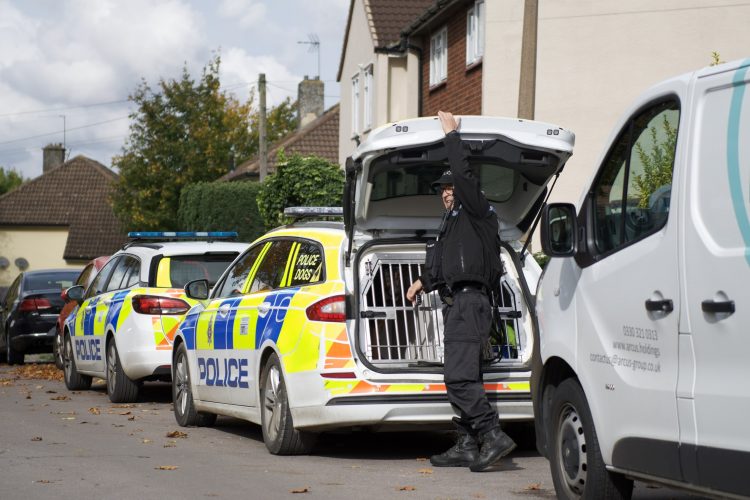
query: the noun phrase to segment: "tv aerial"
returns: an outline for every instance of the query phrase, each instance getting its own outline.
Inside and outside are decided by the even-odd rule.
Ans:
[[[309,45],[308,52],[317,52],[317,78],[320,79],[320,42],[319,37],[313,33],[308,35],[308,41],[298,41],[297,44],[304,44]]]

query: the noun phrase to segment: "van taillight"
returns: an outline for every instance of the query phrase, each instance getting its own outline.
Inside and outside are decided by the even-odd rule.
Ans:
[[[187,313],[191,306],[183,300],[174,298],[156,296],[138,295],[132,298],[133,309],[140,314],[157,315],[181,315]]]
[[[323,299],[309,306],[306,310],[307,318],[314,321],[337,322],[343,322],[346,320],[344,295],[338,295]]]
[[[18,309],[21,312],[31,312],[44,309],[50,309],[52,306],[48,299],[44,298],[26,298],[19,304]]]

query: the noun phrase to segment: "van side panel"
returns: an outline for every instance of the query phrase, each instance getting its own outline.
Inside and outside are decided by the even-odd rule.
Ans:
[[[685,479],[702,486],[742,494],[750,494],[750,475],[738,472],[750,470],[750,436],[747,426],[750,404],[750,281],[750,87],[750,59],[733,70],[696,79],[693,105],[695,110],[694,140],[690,143],[689,170],[682,250],[685,311],[690,323],[681,325],[681,334],[690,336],[694,354],[694,366],[680,366],[681,373],[692,377],[692,393],[681,394],[680,415],[681,426],[694,418],[693,429],[681,427],[681,434],[695,436],[694,440],[686,440],[683,450],[691,450],[697,461],[697,477]]]

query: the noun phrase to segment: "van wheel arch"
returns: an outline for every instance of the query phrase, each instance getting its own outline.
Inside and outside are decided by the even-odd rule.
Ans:
[[[552,357],[545,364],[542,371],[538,392],[535,396],[540,399],[539,410],[541,414],[535,419],[537,423],[537,450],[546,458],[550,459],[549,450],[550,437],[548,434],[551,409],[552,397],[557,386],[567,379],[574,379],[580,383],[576,374],[569,364],[559,357]]]

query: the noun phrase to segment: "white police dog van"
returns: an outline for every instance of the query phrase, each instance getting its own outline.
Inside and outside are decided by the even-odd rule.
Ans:
[[[629,498],[634,478],[663,483],[713,495],[750,497],[750,383],[750,99],[750,59],[705,69],[665,81],[647,91],[621,120],[577,209],[571,204],[550,204],[545,208],[542,226],[542,246],[551,259],[539,283],[537,301],[542,365],[534,391],[539,450],[549,458],[555,487],[560,498]]]

